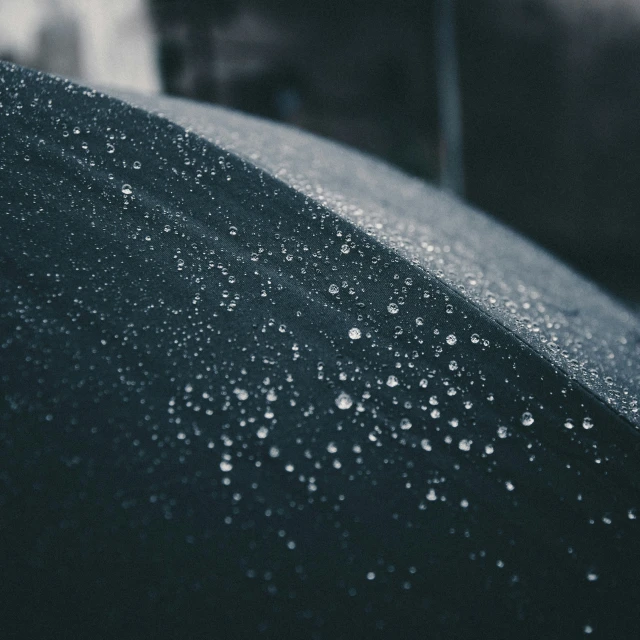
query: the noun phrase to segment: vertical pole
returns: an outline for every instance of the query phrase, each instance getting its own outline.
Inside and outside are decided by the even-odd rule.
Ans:
[[[464,191],[463,143],[462,116],[455,32],[455,19],[454,0],[436,0],[435,38],[436,42],[436,65],[439,127],[440,133],[440,180],[442,188],[463,197]]]

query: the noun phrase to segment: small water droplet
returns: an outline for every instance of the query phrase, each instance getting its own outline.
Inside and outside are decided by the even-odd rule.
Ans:
[[[455,345],[457,341],[457,339],[455,335],[453,334],[451,334],[446,337],[446,341],[448,345]]]
[[[132,193],[132,189],[131,185],[127,184],[123,184],[121,190],[123,194],[127,195],[131,195]]]
[[[529,426],[533,424],[534,423],[534,419],[532,414],[531,413],[527,411],[522,414],[521,419],[521,423],[525,426]]]
[[[336,404],[339,409],[344,410],[348,409],[353,405],[353,401],[350,395],[346,393],[342,392],[338,396],[335,401]]]
[[[328,289],[329,291],[332,295],[336,295],[339,293],[339,289],[338,285],[334,284],[331,284]]]
[[[594,425],[592,419],[589,417],[585,417],[582,424],[583,428],[587,430],[592,429]]]
[[[354,328],[349,329],[349,330],[348,334],[351,339],[354,340],[360,339],[362,334],[361,333],[360,329],[354,327]]]
[[[238,388],[235,388],[233,392],[240,401],[248,400],[249,394],[246,390]]]
[[[394,315],[398,313],[399,309],[398,305],[394,303],[390,303],[387,307],[388,312],[393,315]]]
[[[392,387],[396,387],[399,383],[399,382],[398,378],[394,375],[390,375],[387,380],[386,382],[387,386]]]

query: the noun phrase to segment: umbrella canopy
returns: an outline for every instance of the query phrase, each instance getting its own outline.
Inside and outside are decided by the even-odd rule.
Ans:
[[[542,251],[477,211],[370,158],[294,130],[208,106],[163,98],[111,97],[69,82],[6,64],[0,66],[0,359],[0,484],[4,619],[9,637],[171,637],[568,637],[591,633],[606,637],[636,637],[640,612],[638,559],[640,324],[632,314]]]

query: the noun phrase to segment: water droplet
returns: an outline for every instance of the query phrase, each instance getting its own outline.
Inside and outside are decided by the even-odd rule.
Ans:
[[[346,393],[342,392],[338,396],[335,401],[338,408],[344,410],[348,409],[352,406],[353,402],[351,396]]]
[[[477,344],[480,340],[480,338],[478,334],[475,333],[471,335],[471,339],[470,337],[472,343]]]
[[[225,460],[224,460],[220,462],[220,469],[224,472],[228,472],[232,470],[233,469],[233,465],[229,462]]]
[[[447,336],[446,339],[447,344],[451,345],[455,345],[457,341],[457,339],[455,335],[453,334],[451,334]]]
[[[107,143],[106,147],[107,149],[107,153],[112,154],[115,152],[115,148],[113,144]]]
[[[597,581],[599,576],[598,575],[595,571],[591,570],[587,572],[586,576],[588,581],[593,582]]]
[[[235,388],[233,392],[240,401],[243,401],[248,399],[249,395],[247,391],[243,389],[237,388]]]
[[[362,334],[361,333],[360,329],[354,327],[354,328],[349,329],[349,330],[348,334],[351,339],[354,340],[360,339]]]
[[[264,427],[260,427],[256,433],[257,434],[258,438],[263,439],[267,437],[269,433],[269,431],[266,427],[262,426]]]
[[[571,419],[567,419],[564,423],[564,427],[568,429],[572,429],[574,428],[574,424],[572,420]]]
[[[522,414],[521,419],[521,423],[525,426],[529,426],[533,424],[534,423],[534,419],[532,414],[531,413],[527,411]]]
[[[432,449],[432,447],[429,440],[427,439],[422,439],[420,445],[421,443],[421,447],[426,451],[431,451]]]
[[[394,315],[398,313],[399,309],[398,305],[394,303],[390,303],[387,307],[387,309],[389,313]]]
[[[472,441],[473,440],[463,439],[459,441],[459,449],[463,451],[468,451],[471,449]]]
[[[233,226],[232,225],[229,229],[229,234],[233,236],[237,235],[237,231],[238,231],[237,227]]]
[[[347,244],[343,244],[341,247],[341,253],[343,254],[347,254],[350,252],[350,248]]]
[[[406,430],[407,430],[411,429],[412,425],[412,423],[407,418],[403,418],[400,423],[400,425],[401,429]]]
[[[591,429],[594,425],[592,419],[589,417],[585,417],[582,424],[583,428],[587,430]]]
[[[513,491],[515,488],[514,484],[510,481],[506,481],[505,483],[505,487],[506,487],[508,491]]]
[[[338,285],[334,284],[331,284],[328,289],[329,291],[332,295],[336,295],[339,293],[339,289]]]
[[[399,382],[398,378],[394,375],[390,375],[387,380],[386,382],[387,386],[392,387],[396,387],[399,383]]]
[[[121,190],[123,194],[127,195],[131,195],[132,193],[132,189],[131,185],[127,184],[123,184]]]
[[[637,509],[635,508],[630,508],[627,513],[629,519],[632,520],[636,520],[637,518]]]
[[[276,458],[280,455],[280,451],[278,447],[274,446],[272,446],[269,450],[269,456],[272,458]]]
[[[375,579],[375,573],[371,571],[367,573],[367,580],[369,580],[371,581]]]

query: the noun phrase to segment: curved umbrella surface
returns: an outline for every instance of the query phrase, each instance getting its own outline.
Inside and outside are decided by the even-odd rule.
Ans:
[[[176,100],[126,96],[126,101],[8,64],[0,67],[0,194],[1,522],[7,637],[70,635],[97,637],[540,637],[636,637],[640,615],[637,511],[640,470],[638,433],[639,325],[637,318],[536,247],[476,211],[371,159],[293,130],[211,107]]]

